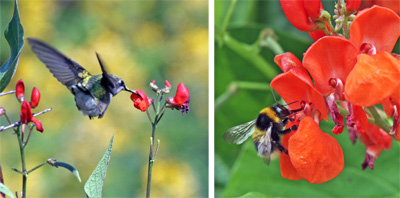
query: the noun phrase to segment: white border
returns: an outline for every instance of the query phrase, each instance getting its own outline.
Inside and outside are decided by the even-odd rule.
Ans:
[[[215,151],[214,142],[215,144],[214,137],[214,81],[214,26],[214,0],[208,0],[209,14],[208,22],[209,42],[209,68],[209,95],[208,93],[209,99],[209,113],[208,111],[209,116],[208,120],[209,120],[208,126],[209,130],[209,169],[208,167],[209,172],[208,176],[209,186],[208,193],[209,191],[208,197],[211,198],[215,197],[214,172],[214,157]]]

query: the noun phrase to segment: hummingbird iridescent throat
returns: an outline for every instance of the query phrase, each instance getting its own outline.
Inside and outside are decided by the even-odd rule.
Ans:
[[[57,80],[67,87],[75,97],[75,100],[78,110],[82,111],[84,115],[88,115],[91,120],[94,117],[102,118],[113,96],[117,95],[122,90],[137,94],[136,92],[129,89],[125,86],[124,82],[120,77],[108,73],[105,69],[105,67],[99,55],[96,53],[102,72],[100,75],[92,75],[85,69],[77,63],[70,59],[54,48],[41,41],[31,38],[27,39],[31,46],[33,51],[36,55],[46,66]]]

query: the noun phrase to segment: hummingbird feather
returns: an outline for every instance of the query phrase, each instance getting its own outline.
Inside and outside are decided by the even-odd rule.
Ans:
[[[27,39],[31,46],[33,51],[37,56],[46,66],[57,80],[70,89],[72,85],[74,85],[82,81],[86,77],[90,75],[90,73],[77,63],[67,57],[57,50],[43,42],[39,40],[32,38]]]

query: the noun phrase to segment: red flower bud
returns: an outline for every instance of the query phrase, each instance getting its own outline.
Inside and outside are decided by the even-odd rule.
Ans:
[[[172,87],[171,86],[170,82],[167,80],[165,80],[165,86],[168,88]]]
[[[134,107],[142,111],[143,112],[145,112],[150,105],[151,103],[149,99],[147,97],[145,93],[140,90],[137,90],[136,93],[138,94],[132,93],[131,98],[131,99],[134,103]]]
[[[24,96],[24,84],[21,78],[17,83],[16,86],[16,96],[19,101],[23,100]]]
[[[39,91],[35,86],[32,91],[31,100],[30,104],[32,108],[35,108],[38,104],[40,100],[40,93]]]

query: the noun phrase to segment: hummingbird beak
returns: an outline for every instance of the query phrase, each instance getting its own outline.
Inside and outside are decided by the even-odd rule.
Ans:
[[[135,94],[137,95],[139,94],[135,93],[137,92],[130,89],[125,86],[124,88],[126,89],[124,90]]]

